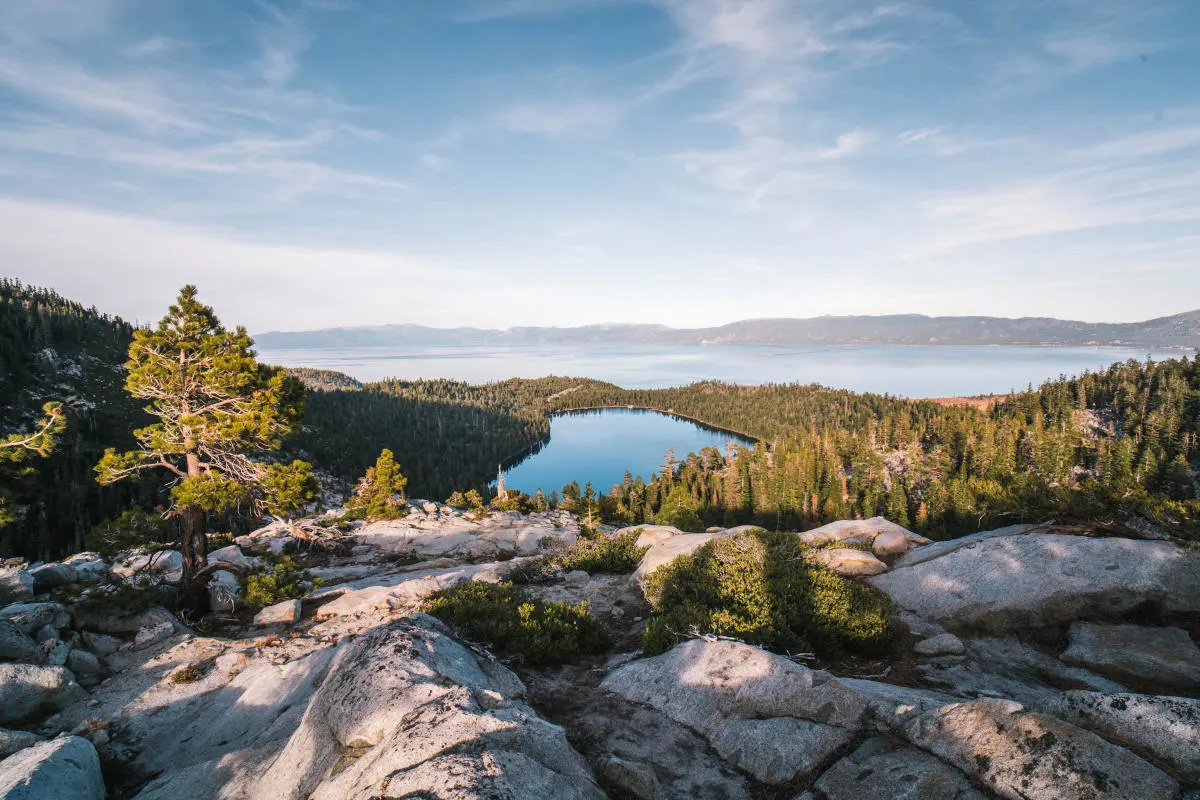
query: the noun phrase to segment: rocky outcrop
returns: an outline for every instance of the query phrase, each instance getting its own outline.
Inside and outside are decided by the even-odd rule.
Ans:
[[[86,693],[78,684],[70,671],[60,666],[41,666],[26,664],[0,664],[0,723],[20,720],[44,709],[59,709],[86,697]]]
[[[632,702],[647,705],[704,736],[720,756],[765,783],[782,783],[813,773],[854,738],[867,703],[858,693],[843,686],[829,674],[809,669],[759,649],[738,642],[693,640],[655,657],[632,662],[610,673],[601,684],[602,688]]]
[[[43,737],[31,732],[19,730],[12,730],[0,728],[0,759],[4,759],[13,754],[43,741]]]
[[[0,606],[6,605],[30,599],[34,596],[34,579],[27,569],[20,565],[10,565],[8,566],[0,566]]]
[[[812,560],[824,567],[839,574],[850,577],[864,577],[876,575],[886,570],[887,566],[872,553],[850,548],[832,547],[813,550],[811,554]]]
[[[1115,694],[1081,691],[1068,691],[1041,704],[1039,710],[1096,733],[1166,767],[1181,778],[1191,783],[1200,784],[1200,700],[1195,699],[1124,693]]]
[[[28,635],[32,635],[47,625],[57,629],[65,627],[70,623],[70,616],[61,604],[54,602],[23,602],[9,605],[0,610],[0,619],[7,619],[22,632]]]
[[[1200,650],[1187,632],[1179,628],[1097,624],[1078,621],[1071,624],[1069,632],[1069,648],[1059,656],[1066,663],[1088,668],[1108,677],[1135,687],[1156,690],[1193,692],[1200,689]]]
[[[494,513],[475,521],[453,510],[447,514],[410,513],[406,518],[370,523],[356,530],[355,537],[359,543],[389,552],[412,553],[425,558],[448,556],[466,560],[481,561],[535,555],[551,540],[568,545],[574,542],[579,533],[578,525],[569,513],[556,511],[524,515],[517,513]]]
[[[1178,784],[1161,770],[1132,753],[1082,729],[1045,714],[1025,711],[1019,703],[1001,700],[979,700],[951,705],[920,715],[906,726],[907,739],[970,775],[997,795],[1010,800],[1061,800],[1067,797],[1094,800],[1174,800],[1179,790]]]
[[[99,759],[93,745],[85,739],[74,736],[67,736],[28,747],[0,762],[0,800],[104,800],[106,792],[102,778]]]
[[[644,587],[648,576],[660,567],[684,555],[690,555],[710,541],[728,536],[728,532],[722,531],[713,533],[691,534],[680,534],[668,537],[651,546],[643,556],[637,569],[633,574],[633,579],[636,584]]]
[[[272,726],[256,726],[240,720],[236,737],[227,723],[220,732],[208,730],[216,719],[198,720],[187,730],[168,736],[166,751],[154,760],[175,759],[172,770],[143,789],[139,800],[194,797],[219,788],[221,797],[249,800],[262,797],[355,800],[425,796],[451,800],[484,797],[573,798],[594,800],[604,797],[579,755],[570,747],[561,728],[547,723],[519,699],[524,687],[511,671],[458,645],[438,621],[419,615],[387,624],[344,646],[320,670],[306,669],[307,681],[320,678],[319,687],[307,697],[273,698],[269,705],[279,716],[281,707],[292,709]],[[177,761],[186,751],[193,755],[184,763]],[[197,752],[208,756],[205,762],[196,761]]]
[[[974,789],[963,773],[922,750],[887,739],[875,738],[867,741],[855,751],[837,762],[816,781],[814,788],[824,800],[985,800],[984,795]]]
[[[8,619],[0,619],[0,661],[30,661],[36,659],[39,652],[37,644],[33,638],[19,628],[16,623]]]
[[[318,608],[315,615],[319,619],[334,616],[364,614],[381,609],[400,610],[413,610],[430,594],[468,581],[499,582],[513,568],[522,562],[520,558],[509,561],[414,571],[400,570],[338,585],[323,588],[310,595],[316,601],[336,598]]]
[[[914,547],[927,544],[931,541],[881,517],[874,517],[864,520],[839,520],[802,533],[797,534],[805,543],[814,546],[822,546],[844,542],[871,546],[873,552],[880,557],[893,557],[904,553]]]
[[[961,640],[965,651],[962,656],[932,656],[917,667],[923,681],[961,697],[1004,697],[1029,705],[1055,695],[1064,688],[1088,689],[1109,692],[1125,691],[1127,687],[1081,667],[1068,665],[1053,656],[1024,645],[1017,637],[982,637]]]
[[[1171,543],[1111,538],[1088,537],[1017,531],[1011,534],[982,537],[934,558],[907,565],[902,561],[887,572],[869,579],[870,584],[888,594],[896,604],[956,632],[981,631],[995,633],[1065,624],[1081,617],[1118,618],[1134,610],[1156,609],[1163,613],[1200,614],[1200,558]],[[936,544],[915,552],[922,556]]]

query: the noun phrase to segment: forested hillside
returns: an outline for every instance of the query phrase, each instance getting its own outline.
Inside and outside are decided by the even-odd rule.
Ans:
[[[509,464],[548,440],[551,414],[578,409],[634,406],[671,412],[760,440],[754,448],[679,455],[670,472],[629,478],[616,488],[600,487],[602,512],[612,521],[673,523],[694,529],[714,524],[754,523],[773,529],[801,529],[838,518],[881,514],[935,537],[952,536],[1008,522],[1057,516],[1118,521],[1140,516],[1175,534],[1200,539],[1196,471],[1200,456],[1200,366],[1185,358],[1157,363],[1129,361],[1095,374],[1054,380],[984,410],[802,385],[739,386],[710,381],[679,388],[637,391],[583,378],[514,379],[481,386],[446,380],[361,382],[339,373],[305,368],[291,371],[309,387],[304,428],[286,443],[291,455],[307,457],[320,470],[350,481],[363,474],[384,448],[391,449],[408,480],[409,495],[438,499],[473,488],[485,492],[499,464]],[[148,420],[123,389],[125,361],[132,326],[42,289],[0,280],[0,419],[6,432],[30,427],[45,401],[61,401],[67,412],[67,428],[50,458],[36,460],[33,480],[2,476],[24,505],[23,519],[0,529],[0,553],[46,558],[79,548],[91,527],[136,503],[148,508],[163,501],[158,482],[98,487],[92,470],[106,447],[129,448],[132,430]]]
[[[35,461],[33,477],[23,480],[5,476],[24,508],[23,518],[0,529],[0,554],[18,554],[36,558],[60,554],[68,549],[80,550],[92,525],[120,512],[136,500],[152,506],[158,499],[155,487],[135,483],[116,487],[99,487],[91,471],[107,446],[130,446],[130,431],[146,421],[141,409],[123,390],[123,363],[133,330],[129,323],[66,299],[49,290],[25,286],[16,281],[0,280],[0,423],[5,431],[20,430],[32,425],[45,401],[63,402],[68,426],[49,457]]]
[[[953,536],[1001,523],[1058,516],[1089,518],[1142,514],[1177,534],[1195,535],[1200,511],[1193,474],[1200,451],[1200,373],[1194,360],[1183,359],[1152,363],[1128,362],[1074,379],[1059,378],[986,410],[800,385],[746,387],[713,382],[662,390],[628,390],[598,381],[564,378],[507,381],[478,387],[450,381],[392,381],[369,385],[362,391],[311,392],[308,429],[301,441],[316,461],[348,477],[362,472],[380,446],[392,448],[420,494],[440,497],[450,488],[484,487],[497,465],[537,443],[548,433],[550,413],[583,408],[637,406],[676,413],[762,440],[757,447],[724,454],[713,449],[681,459],[673,473],[629,478],[601,502],[608,517],[630,523],[659,521],[703,525],[753,523],[776,529],[800,529],[838,518],[882,514],[934,536]]]
[[[825,395],[824,411],[773,439],[772,445],[738,452],[728,459],[713,450],[687,458],[673,475],[657,475],[647,483],[628,479],[609,500],[611,513],[633,522],[699,519],[704,524],[754,523],[773,528],[800,528],[839,518],[880,514],[936,537],[952,536],[1001,524],[1052,516],[1120,521],[1139,514],[1177,535],[1197,538],[1200,510],[1194,475],[1200,453],[1200,372],[1195,361],[1184,359],[1151,364],[1128,362],[1099,373],[1048,382],[983,412],[969,408],[850,395],[794,387],[802,397],[818,391]],[[712,395],[687,405],[673,396],[674,405],[693,412],[701,402],[719,406]],[[770,426],[748,414],[742,423],[765,434]],[[737,413],[726,409],[718,424],[738,421]],[[724,394],[735,397],[741,390],[727,386]],[[768,396],[788,389],[767,389]]]

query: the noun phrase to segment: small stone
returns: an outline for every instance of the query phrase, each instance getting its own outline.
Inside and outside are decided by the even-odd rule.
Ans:
[[[0,759],[6,758],[14,753],[43,741],[43,737],[35,733],[25,731],[0,728]]]
[[[576,570],[566,573],[563,577],[564,585],[569,588],[579,588],[586,585],[590,579],[589,575],[586,571],[580,570]]]
[[[7,619],[0,619],[0,659],[5,660],[27,662],[38,658],[39,651],[36,642],[30,637],[19,629],[15,623]]]
[[[34,592],[34,579],[27,569],[17,566],[0,567],[0,605],[7,605],[33,598]]]
[[[140,629],[137,633],[133,645],[133,649],[138,650],[146,648],[163,641],[169,638],[174,633],[174,626],[171,622],[163,622],[158,624]]]
[[[94,675],[104,670],[98,657],[92,653],[82,649],[72,649],[66,660],[66,665],[76,676],[81,678],[85,675]]]
[[[84,645],[88,650],[100,656],[106,656],[115,652],[121,647],[124,642],[120,639],[116,637],[84,630],[81,635]]]
[[[957,656],[965,653],[965,645],[955,634],[945,633],[918,642],[914,647],[914,652],[920,655],[929,656]]]
[[[294,599],[281,602],[264,608],[257,613],[253,620],[253,625],[258,626],[281,625],[293,625],[301,618],[302,608],[301,600]]]

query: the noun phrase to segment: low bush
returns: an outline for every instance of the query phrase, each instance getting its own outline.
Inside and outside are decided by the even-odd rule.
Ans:
[[[651,573],[647,583],[647,597],[657,615],[649,621],[644,634],[644,649],[648,654],[660,653],[698,632],[729,636],[780,652],[814,652],[827,658],[844,654],[879,655],[887,649],[892,637],[891,606],[886,596],[867,585],[839,575],[805,559],[805,545],[792,534],[753,532],[709,542],[690,556],[681,557]]]
[[[593,574],[626,574],[634,571],[648,548],[640,548],[635,545],[641,532],[639,528],[616,537],[610,537],[600,534],[590,538],[580,538],[562,553],[542,556],[523,563],[509,573],[509,580],[515,583],[539,583],[558,573],[580,570]]]
[[[530,665],[550,665],[564,663],[585,655],[602,654],[611,648],[611,640],[604,628],[590,614],[586,603],[575,606],[529,598],[521,589],[508,584],[496,585],[478,582],[469,582],[432,594],[423,605],[423,610],[458,629],[466,638],[483,642],[504,654],[519,657]]]
[[[311,588],[320,585],[320,579],[309,580],[307,572],[298,568],[294,561],[288,556],[283,556],[267,570],[252,571],[247,577],[243,603],[247,608],[258,609],[284,601],[301,597]]]

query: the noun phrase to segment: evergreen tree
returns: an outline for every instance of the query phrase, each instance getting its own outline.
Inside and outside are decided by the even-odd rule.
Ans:
[[[372,467],[360,478],[353,494],[346,504],[348,511],[352,517],[372,519],[393,519],[403,516],[406,503],[403,495],[408,479],[401,473],[391,450],[383,449]]]
[[[199,583],[206,570],[206,512],[228,511],[248,502],[257,505],[269,502],[266,490],[271,483],[291,484],[282,475],[303,476],[310,468],[302,461],[286,466],[262,463],[249,455],[278,449],[282,439],[297,426],[303,411],[304,387],[280,369],[258,364],[246,329],[225,330],[211,308],[196,300],[197,288],[188,285],[155,328],[136,330],[129,349],[125,390],[135,398],[150,401],[145,410],[158,421],[134,432],[138,448],[120,454],[110,447],[95,468],[98,481],[106,485],[148,470],[164,470],[173,481],[171,513],[182,520],[183,584],[188,604],[198,605],[203,592]]]
[[[35,471],[28,463],[34,456],[47,457],[55,445],[55,438],[65,429],[66,421],[60,402],[46,403],[43,409],[44,415],[35,425],[33,431],[12,433],[0,441],[0,527],[20,519],[19,497],[21,485],[33,477]]]

